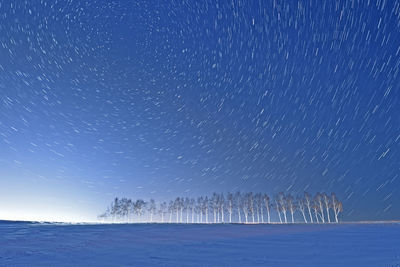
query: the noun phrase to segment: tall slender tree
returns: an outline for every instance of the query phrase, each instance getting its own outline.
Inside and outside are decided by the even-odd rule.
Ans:
[[[306,204],[310,219],[311,223],[313,223],[313,217],[311,212],[312,208],[312,202],[311,197],[309,193],[305,192],[304,194],[305,204]]]
[[[227,196],[227,207],[229,215],[229,223],[232,223],[232,217],[234,205],[234,197],[232,193],[228,193]]]
[[[270,223],[271,223],[270,216],[270,209],[271,205],[269,196],[266,194],[263,195],[264,202],[265,208],[266,206],[267,214],[267,222]]]
[[[225,221],[225,198],[223,193],[222,192],[219,196],[219,202],[218,204],[221,215],[221,219],[220,222],[224,223]]]
[[[260,212],[261,219],[261,223],[264,223],[264,194],[258,193],[257,196],[257,205]]]
[[[209,216],[209,210],[210,204],[209,199],[207,196],[204,198],[203,205],[203,210],[205,213],[205,217],[206,223],[209,223],[208,214]]]
[[[296,209],[296,205],[295,205],[293,197],[289,194],[286,197],[286,199],[287,207],[291,214],[291,222],[294,223],[294,213]]]
[[[241,202],[242,209],[245,217],[245,222],[248,223],[248,217],[251,204],[250,203],[250,197],[249,193],[248,193],[244,195]]]
[[[184,200],[184,208],[186,215],[186,223],[189,223],[189,219],[190,207],[190,200],[187,196]]]
[[[191,213],[191,223],[194,223],[195,221],[194,217],[195,215],[195,199],[191,198],[190,200],[190,204],[188,205],[190,205]]]
[[[218,195],[215,193],[213,193],[212,198],[210,200],[211,205],[213,214],[213,217],[214,223],[217,223],[218,204]]]
[[[320,222],[319,219],[320,215],[319,214],[319,205],[314,201],[313,200],[312,209],[313,209],[317,224],[318,223]]]
[[[279,207],[283,214],[284,218],[284,222],[287,223],[287,205],[286,198],[283,192],[280,192],[278,195],[278,201]]]
[[[174,205],[175,204],[174,201],[171,200],[168,205],[169,217],[169,223],[172,223],[172,218],[175,206],[174,208]]]
[[[148,209],[150,216],[150,222],[153,222],[153,215],[155,214],[157,206],[156,208],[156,204],[154,199],[150,199],[149,203],[148,204]]]
[[[166,202],[162,202],[159,206],[159,212],[158,212],[161,217],[161,222],[164,223],[164,217],[167,212],[167,204]]]
[[[242,204],[242,197],[240,192],[236,192],[234,198],[236,208],[237,206],[238,219],[239,223],[242,223],[241,216],[241,211],[240,211]]]
[[[197,200],[198,209],[200,214],[200,221],[198,222],[203,223],[203,218],[204,208],[205,210],[204,205],[204,201],[203,197],[199,197]]]
[[[255,220],[255,214],[254,210],[255,212],[254,205],[254,197],[252,192],[250,192],[248,193],[249,203],[249,210],[251,213],[252,217],[252,221],[254,224]]]
[[[274,207],[278,214],[278,215],[280,222],[281,224],[282,222],[281,211],[282,211],[281,207],[280,202],[278,199],[278,197],[276,197],[275,200],[275,205]]]
[[[331,197],[333,212],[334,210],[335,220],[337,224],[338,222],[338,217],[339,213],[343,211],[342,202],[338,201],[337,197],[336,197],[335,193],[331,193]]]
[[[144,210],[146,203],[144,200],[138,199],[135,203],[135,212],[138,216],[138,222],[141,222],[141,218],[144,212]]]
[[[327,217],[327,219],[329,223],[331,222],[330,217],[330,212],[329,212],[331,205],[328,195],[325,193],[323,193],[322,196],[326,211]]]
[[[324,224],[325,222],[325,218],[324,213],[323,202],[322,195],[319,193],[317,193],[314,199],[315,202],[318,207],[319,211],[319,214],[321,219]]]
[[[305,199],[301,198],[302,197],[297,197],[298,208],[302,214],[303,218],[305,223],[308,223],[305,213],[306,203],[305,204]]]

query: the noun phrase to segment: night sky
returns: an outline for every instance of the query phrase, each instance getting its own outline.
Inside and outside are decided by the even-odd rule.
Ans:
[[[335,192],[344,204],[343,220],[400,219],[400,1],[379,0],[351,1],[236,1],[127,1],[76,0],[52,1],[48,0],[20,1],[0,1],[0,218],[79,220],[93,219],[106,208],[115,196],[163,200],[179,196],[196,197],[214,192],[243,191],[266,192],[272,196],[280,191],[301,194],[306,190],[310,192]]]

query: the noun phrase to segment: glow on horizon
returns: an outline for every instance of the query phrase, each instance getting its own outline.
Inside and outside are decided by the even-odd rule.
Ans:
[[[40,214],[42,213],[36,214],[30,213],[25,215],[18,211],[13,212],[5,214],[0,211],[0,220],[15,221],[23,221],[46,222],[54,222],[77,223],[98,223],[102,221],[85,216],[74,214],[69,215],[62,212],[55,214],[54,213],[48,214]]]
[[[56,222],[78,223],[81,222],[97,222],[97,215],[100,214],[105,204],[100,202],[93,201],[94,196],[80,188],[78,184],[72,183],[68,180],[49,179],[43,180],[38,180],[30,175],[19,175],[15,172],[2,170],[0,173],[0,220],[23,221]],[[18,196],[14,192],[19,192]]]

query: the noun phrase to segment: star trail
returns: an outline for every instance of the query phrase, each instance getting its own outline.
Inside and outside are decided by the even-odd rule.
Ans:
[[[116,196],[165,199],[175,195],[194,196],[215,192],[254,191],[274,193],[285,191],[301,194],[305,192],[336,192],[344,204],[343,217],[349,220],[366,220],[399,219],[400,209],[400,151],[400,2],[379,0],[357,1],[209,1],[74,1],[39,1],[2,1],[0,8],[0,218],[94,218]]]

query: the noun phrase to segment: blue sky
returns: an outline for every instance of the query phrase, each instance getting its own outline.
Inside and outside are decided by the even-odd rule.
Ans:
[[[12,1],[0,4],[0,218],[73,218],[77,220],[95,218],[115,196],[166,199],[177,196],[196,196],[213,192],[242,191],[263,191],[272,195],[282,190],[300,195],[305,190],[312,192],[335,192],[344,202],[344,218],[349,220],[368,219],[399,219],[400,210],[399,153],[400,131],[399,75],[400,61],[400,3],[396,1],[235,1],[228,2],[212,1],[55,1]]]

